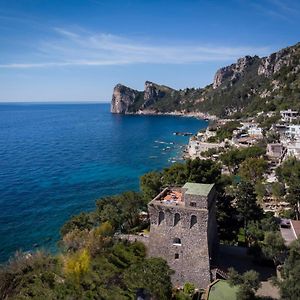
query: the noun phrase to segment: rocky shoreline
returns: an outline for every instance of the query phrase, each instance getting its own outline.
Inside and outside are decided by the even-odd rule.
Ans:
[[[153,110],[140,110],[136,112],[126,112],[123,114],[128,115],[166,115],[173,116],[190,117],[194,117],[199,119],[210,120],[217,120],[219,119],[217,116],[208,114],[209,113],[193,112],[184,112],[180,111],[168,112],[157,112]]]

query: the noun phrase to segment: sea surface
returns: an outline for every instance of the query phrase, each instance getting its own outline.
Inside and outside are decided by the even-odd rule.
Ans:
[[[176,131],[194,133],[208,125],[206,121],[197,119],[171,116],[139,116],[110,114],[110,104],[27,104],[0,104],[0,262],[5,261],[18,250],[29,251],[41,247],[50,251],[55,251],[60,228],[69,217],[82,211],[88,211],[94,208],[96,199],[128,190],[139,190],[139,176],[151,170],[157,170],[170,165],[175,161],[180,160],[183,146],[187,144],[188,137],[172,135]]]

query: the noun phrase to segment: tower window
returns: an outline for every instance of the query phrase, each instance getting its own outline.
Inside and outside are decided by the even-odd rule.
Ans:
[[[190,206],[192,207],[196,207],[196,202],[190,202]]]
[[[165,219],[165,215],[164,212],[160,211],[159,213],[159,217],[158,224],[160,225],[163,220]]]
[[[179,259],[179,254],[177,253],[175,253],[175,259]]]
[[[175,213],[174,218],[174,226],[176,226],[180,220],[180,214],[179,213]]]
[[[197,217],[194,215],[191,216],[190,228],[192,228],[197,222]]]
[[[179,238],[174,238],[173,241],[173,245],[181,245],[181,239]]]

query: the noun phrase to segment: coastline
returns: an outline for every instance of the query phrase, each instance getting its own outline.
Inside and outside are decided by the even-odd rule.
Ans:
[[[165,115],[174,116],[189,117],[193,117],[204,120],[214,120],[214,121],[219,119],[217,116],[208,114],[209,113],[195,112],[186,112],[182,111],[166,112],[157,112],[153,110],[140,110],[136,112],[126,112],[123,114],[128,115]]]

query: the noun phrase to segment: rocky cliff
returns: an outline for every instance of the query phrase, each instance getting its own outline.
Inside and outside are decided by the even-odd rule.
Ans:
[[[281,50],[272,54],[267,57],[260,58],[257,56],[246,56],[237,60],[237,62],[222,68],[217,71],[214,77],[213,83],[203,88],[187,88],[183,90],[176,90],[169,87],[146,81],[144,91],[137,91],[119,84],[115,87],[112,99],[111,111],[115,113],[138,113],[150,111],[160,113],[166,113],[179,112],[183,113],[200,112],[224,116],[252,115],[258,111],[265,110],[283,109],[289,107],[300,109],[300,43],[295,45]]]

